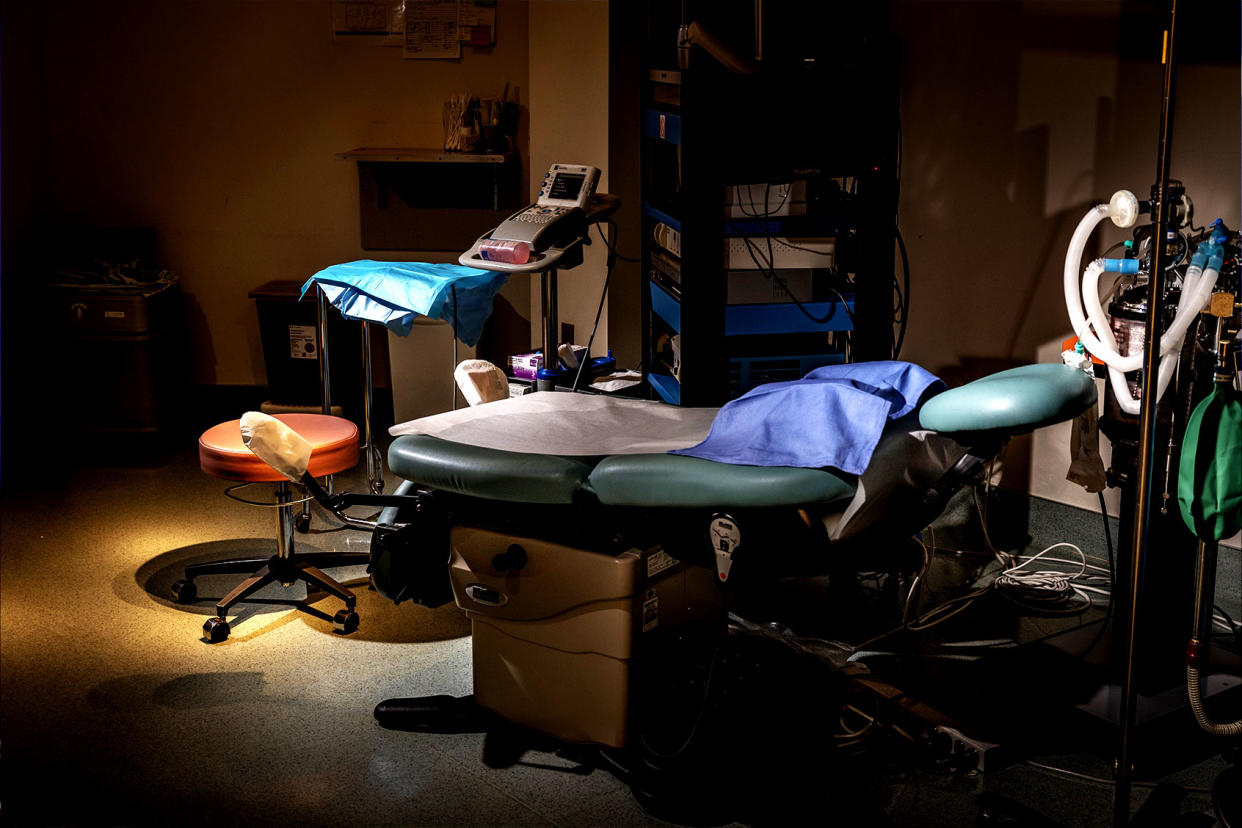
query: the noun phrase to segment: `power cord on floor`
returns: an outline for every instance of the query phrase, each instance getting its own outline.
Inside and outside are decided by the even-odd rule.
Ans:
[[[1025,610],[1046,615],[1080,615],[1094,604],[1093,595],[1108,596],[1110,592],[1106,585],[1112,580],[1109,569],[1089,563],[1087,555],[1075,545],[1067,542],[1054,544],[1032,556],[1005,556],[1016,562],[1002,570],[982,585],[964,594],[943,602],[912,619],[908,618],[910,606],[917,606],[918,596],[926,580],[934,548],[929,552],[922,541],[917,540],[924,552],[924,566],[912,583],[901,625],[854,646],[851,660],[859,658],[867,647],[903,631],[924,631],[943,623],[966,610],[978,598],[993,590]],[[1069,573],[1058,570],[1027,570],[1028,566],[1038,560],[1048,563],[1059,563],[1078,567],[1078,571]],[[1069,548],[1078,553],[1079,560],[1051,557],[1049,553],[1058,548]]]
[[[1065,769],[1026,759],[1023,764],[1030,767],[1066,777],[1112,787],[1116,784],[1114,780]],[[1212,794],[1212,789],[1194,786],[1178,785],[1180,789],[1191,793]],[[1163,783],[1142,781],[1131,781],[1132,786],[1142,788],[1154,788]]]
[[[609,243],[608,239],[604,234],[598,222],[595,227],[608,252],[606,263],[606,272],[595,317],[585,353],[577,368],[571,390],[577,391],[586,364],[591,361],[591,351],[597,332],[607,296],[613,268],[617,259],[621,259],[628,262],[637,262],[637,259],[624,256],[617,251],[614,243]],[[612,219],[606,219],[611,235],[615,238],[617,234],[617,225]]]
[[[1081,613],[1092,605],[1091,594],[1108,595],[1108,591],[1092,584],[1079,583],[1078,579],[1092,580],[1098,576],[1087,575],[1090,569],[1108,571],[1087,563],[1087,557],[1077,545],[1059,541],[1033,556],[1017,556],[1019,563],[997,575],[992,583],[1003,596],[1021,607],[1044,613],[1072,615]],[[1078,572],[1068,573],[1057,570],[1025,570],[1026,567],[1058,548],[1068,548],[1078,553],[1080,560],[1076,562],[1060,558],[1046,558],[1045,562],[1079,566]],[[1080,602],[1073,602],[1076,596]]]

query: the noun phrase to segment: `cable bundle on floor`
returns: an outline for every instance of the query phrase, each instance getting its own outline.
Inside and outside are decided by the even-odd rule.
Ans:
[[[1004,570],[995,577],[991,585],[1002,595],[1022,607],[1035,611],[1072,614],[1079,613],[1091,605],[1090,593],[1109,595],[1108,590],[1089,583],[1103,578],[1088,574],[1089,569],[1109,572],[1102,567],[1097,567],[1087,563],[1087,557],[1079,547],[1066,541],[1048,547],[1036,555],[1016,558],[1021,562]],[[1028,565],[1040,559],[1050,563],[1062,563],[1079,566],[1077,573],[1057,570],[1025,570]],[[1066,547],[1078,553],[1079,561],[1073,561],[1060,558],[1044,558],[1048,553],[1060,547]]]

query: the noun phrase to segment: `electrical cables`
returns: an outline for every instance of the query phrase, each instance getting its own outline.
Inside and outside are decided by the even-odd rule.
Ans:
[[[893,324],[900,326],[892,344],[892,359],[899,359],[908,324],[910,293],[910,270],[908,252],[899,227],[904,138],[899,106],[896,114],[897,144],[895,175],[894,227],[896,241],[902,262],[904,287],[897,281],[896,274],[893,275],[893,283],[897,301],[893,311]]]
[[[774,267],[775,253],[774,243],[791,249],[816,253],[822,252],[792,244],[785,240],[774,238],[771,233],[771,228],[765,223],[765,239],[768,250],[768,256],[766,262],[762,260],[762,252],[750,237],[739,234],[739,239],[744,243],[748,254],[755,266],[765,277],[774,280],[788,298],[807,319],[817,325],[826,323],[836,315],[836,307],[831,308],[823,317],[817,317],[793,292],[778,270]],[[835,287],[829,285],[828,290],[835,296],[849,319],[852,328],[854,323],[853,312],[843,294]],[[742,232],[731,220],[728,225],[736,232]]]
[[[1114,779],[1099,777],[1053,766],[1031,760],[1025,760],[1024,765],[1054,774],[1066,777],[1112,787],[1116,784]],[[1181,790],[1194,793],[1211,794],[1212,790],[1208,788],[1179,785]],[[1159,785],[1165,783],[1154,781],[1136,781],[1130,784],[1136,787],[1149,788],[1155,788]]]
[[[970,591],[942,602],[912,618],[912,611],[917,609],[926,584],[936,549],[934,531],[929,528],[930,550],[920,537],[913,538],[923,551],[923,566],[913,580],[906,596],[900,625],[854,646],[851,661],[860,658],[871,645],[904,631],[924,631],[943,623],[963,612],[979,598],[993,591],[1027,612],[1049,616],[1066,616],[1081,615],[1095,604],[1097,595],[1107,600],[1111,593],[1114,566],[1111,539],[1107,524],[1105,530],[1109,556],[1106,567],[1089,562],[1101,559],[1086,555],[1077,545],[1067,542],[1058,542],[1033,555],[1017,555],[1000,551],[992,542],[987,523],[987,506],[989,483],[984,483],[985,497],[980,501],[977,489],[972,492],[985,543],[1001,570],[981,573]],[[1070,571],[1059,569],[1029,569],[1036,562],[1073,567]],[[1049,554],[1059,549],[1068,549],[1076,553],[1077,558],[1055,557]],[[988,482],[993,477],[989,463]]]
[[[784,238],[774,238],[770,222],[762,222],[767,251],[767,261],[762,261],[762,253],[751,237],[747,236],[732,220],[727,220],[728,225],[745,245],[749,256],[757,269],[767,278],[773,280],[801,313],[815,325],[825,324],[836,315],[836,307],[830,308],[825,316],[817,317],[794,293],[775,267],[775,251],[774,244],[794,250],[818,254],[823,251],[796,245]],[[793,190],[792,182],[785,185],[785,192],[778,204],[770,209],[772,181],[765,184],[763,212],[754,210],[753,185],[746,188],[752,211],[748,211],[738,198],[738,206],[742,213],[749,218],[766,219],[775,215],[785,204]],[[830,285],[828,289],[836,298],[845,312],[853,329],[854,321],[853,312],[842,293],[835,287]]]
[[[614,245],[610,243],[597,222],[596,230],[609,253],[606,262],[606,273],[596,314],[584,357],[579,363],[572,387],[572,391],[577,391],[584,367],[591,359],[591,351],[607,296],[613,267],[617,259],[633,263],[639,262],[638,258],[625,257],[617,251]],[[604,222],[608,224],[612,236],[617,235],[617,226],[613,220],[609,219]]]
[[[1079,615],[1094,605],[1092,594],[1108,595],[1110,591],[1098,585],[1099,580],[1106,577],[1087,574],[1092,570],[1108,573],[1107,569],[1087,563],[1088,557],[1074,544],[1063,542],[1052,545],[1034,556],[1017,556],[1018,563],[997,573],[977,587],[962,595],[947,600],[909,620],[910,607],[917,606],[920,591],[930,569],[931,554],[925,554],[925,567],[912,583],[901,625],[856,645],[851,659],[858,659],[869,646],[903,631],[919,632],[930,629],[965,611],[976,599],[994,591],[1027,611],[1047,615]],[[1056,570],[1029,571],[1024,569],[1036,560],[1042,560],[1046,563],[1061,563],[1079,567],[1077,572],[1068,573]],[[1080,560],[1046,557],[1050,551],[1063,547],[1071,548],[1079,554]]]
[[[893,345],[893,360],[899,359],[907,328],[909,311],[910,283],[910,271],[908,255],[904,241],[899,228],[895,226],[895,236],[902,261],[904,288],[897,281],[895,273],[893,279],[897,302],[894,308],[894,323],[900,326]]]
[[[1043,613],[1072,615],[1080,613],[1092,605],[1091,594],[1109,595],[1108,590],[1095,585],[1079,583],[1077,579],[1088,577],[1088,570],[1108,571],[1103,568],[1088,564],[1086,555],[1076,545],[1066,542],[1059,542],[1032,556],[1019,558],[1020,563],[999,573],[992,583],[1002,596],[1026,609]],[[1068,573],[1057,570],[1025,570],[1026,567],[1058,548],[1068,548],[1078,553],[1080,560],[1076,562],[1060,558],[1046,558],[1045,562],[1056,562],[1079,566],[1077,572]]]

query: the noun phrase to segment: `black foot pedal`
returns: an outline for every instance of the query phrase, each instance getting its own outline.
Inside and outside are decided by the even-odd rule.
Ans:
[[[380,702],[373,712],[378,723],[385,728],[413,732],[442,733],[477,733],[486,731],[489,722],[486,713],[474,703],[472,696],[458,697],[439,695],[424,697],[390,699]]]

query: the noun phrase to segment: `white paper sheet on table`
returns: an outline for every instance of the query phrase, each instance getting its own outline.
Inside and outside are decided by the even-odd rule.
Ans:
[[[540,392],[413,420],[391,427],[391,435],[424,434],[459,443],[525,453],[588,456],[595,455],[657,453],[696,445],[706,437],[718,408],[684,408],[651,401],[567,392]]]

